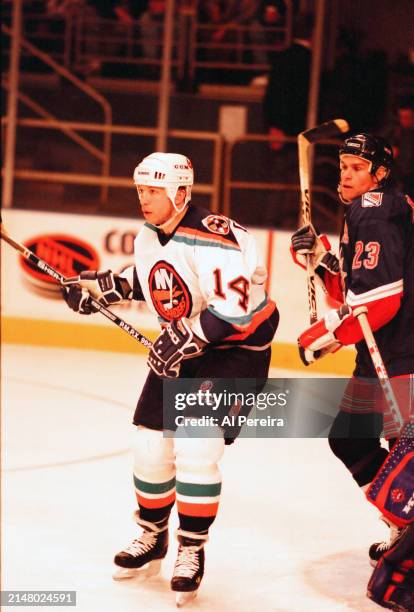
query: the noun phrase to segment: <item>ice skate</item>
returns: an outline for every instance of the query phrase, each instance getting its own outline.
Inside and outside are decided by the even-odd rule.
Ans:
[[[390,528],[390,533],[389,540],[377,543],[372,544],[369,549],[369,555],[370,563],[372,567],[376,567],[377,563],[384,553],[386,553],[397,540],[400,536],[403,530],[393,523],[387,518],[384,516],[380,516],[381,520]]]
[[[179,544],[178,553],[171,582],[171,588],[176,594],[176,603],[177,607],[183,607],[196,597],[204,572],[204,545],[207,540],[207,535],[177,530],[177,537]]]
[[[138,578],[143,580],[156,575],[160,572],[162,559],[166,556],[168,548],[168,523],[165,521],[159,525],[142,520],[138,511],[134,514],[136,522],[143,528],[143,533],[122,551],[115,555],[114,562],[117,568],[113,575],[113,580],[122,580],[132,578]]]

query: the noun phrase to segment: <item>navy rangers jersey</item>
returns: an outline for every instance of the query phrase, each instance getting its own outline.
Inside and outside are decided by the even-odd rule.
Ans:
[[[365,193],[346,206],[344,223],[340,241],[340,259],[345,300],[353,308],[364,305],[368,308],[368,317],[385,365],[390,376],[414,373],[414,204],[407,196],[392,190],[377,190]],[[349,317],[334,333],[343,344],[356,343],[357,357],[355,374],[361,376],[375,376],[370,356],[355,317]],[[330,294],[338,299],[340,291],[332,290],[332,282]]]
[[[267,275],[257,251],[255,239],[246,229],[227,218],[190,205],[188,210],[172,234],[167,235],[151,224],[145,223],[136,237],[134,245],[135,263],[133,294],[134,299],[144,299],[151,311],[157,315],[161,325],[166,322],[184,317],[188,318],[196,335],[215,346],[240,346],[251,349],[263,349],[269,346],[276,330],[278,319],[278,314],[275,303],[268,298],[264,286]]]

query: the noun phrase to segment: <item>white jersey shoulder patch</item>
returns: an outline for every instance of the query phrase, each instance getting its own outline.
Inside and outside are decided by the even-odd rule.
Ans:
[[[202,223],[210,232],[221,235],[227,235],[230,230],[229,220],[224,216],[216,214],[212,214],[202,219]]]

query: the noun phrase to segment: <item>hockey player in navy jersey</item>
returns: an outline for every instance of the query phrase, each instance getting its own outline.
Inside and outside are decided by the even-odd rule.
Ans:
[[[379,385],[375,384],[376,373],[357,318],[352,310],[363,305],[367,308],[367,315],[388,374],[395,380],[399,378],[396,392],[405,423],[414,419],[413,397],[414,375],[414,206],[409,197],[395,190],[392,185],[391,175],[393,159],[391,147],[382,139],[369,134],[354,134],[346,139],[340,150],[340,179],[338,190],[345,212],[341,234],[339,260],[330,250],[326,237],[318,235],[310,225],[300,228],[292,237],[292,249],[295,256],[309,254],[317,277],[329,295],[337,301],[338,306],[301,334],[298,340],[301,359],[307,365],[342,346],[355,344],[357,353],[354,375],[350,381],[331,431],[329,441],[332,451],[346,466],[359,486],[366,491],[387,457],[388,451],[381,446],[379,436],[382,429],[392,446],[397,430],[391,415],[387,411]],[[392,531],[390,541],[372,545],[368,554],[373,564],[397,545],[403,530],[386,519]],[[414,559],[410,555],[410,571],[401,580],[392,596],[401,610],[405,610],[408,590],[412,588]]]
[[[224,431],[218,426],[212,426],[207,437],[163,437],[163,381],[168,378],[204,379],[208,386],[218,379],[254,378],[258,380],[257,392],[264,386],[268,373],[271,351],[270,346],[278,324],[278,313],[275,303],[268,298],[264,286],[266,275],[253,236],[244,228],[230,219],[193,206],[190,202],[193,182],[193,168],[189,159],[180,154],[152,153],[135,168],[134,181],[145,222],[134,242],[135,265],[118,275],[111,272],[86,273],[66,287],[64,296],[71,309],[83,314],[91,313],[90,292],[107,306],[127,299],[144,300],[160,321],[161,331],[149,354],[148,363],[150,370],[135,410],[134,479],[138,508],[135,521],[144,529],[141,536],[115,556],[115,563],[120,569],[114,577],[128,577],[137,572],[156,573],[167,552],[169,515],[176,500],[179,519],[178,537],[179,547],[171,588],[178,593],[195,593],[202,579],[204,568],[204,545],[208,538],[208,531],[216,516],[220,497],[221,479],[218,463],[226,443],[231,443],[237,433]]]

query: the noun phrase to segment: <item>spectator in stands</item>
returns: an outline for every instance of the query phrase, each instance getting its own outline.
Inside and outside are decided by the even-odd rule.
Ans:
[[[221,42],[228,33],[238,25],[245,25],[251,22],[256,14],[257,10],[257,1],[251,0],[228,0],[223,6],[221,16],[222,26],[215,31],[212,38],[216,42]]]
[[[231,60],[230,52],[225,52],[222,48],[206,46],[211,44],[228,43],[231,37],[229,32],[224,29],[224,10],[222,0],[200,0],[198,5],[197,18],[199,26],[197,40],[198,46],[197,59],[201,62],[225,62]],[[222,70],[207,68],[198,69],[197,73],[198,77],[197,80],[216,82],[222,81]]]
[[[258,46],[252,50],[252,59],[253,63],[264,64],[271,63],[278,44],[283,38],[278,37],[274,28],[286,25],[286,5],[284,0],[262,0],[257,8],[256,13],[252,22],[253,27],[250,33],[250,42]]]
[[[140,20],[141,44],[143,56],[147,59],[152,60],[157,60],[161,58],[162,38],[162,31],[164,16],[166,9],[166,4],[165,0],[149,0],[148,3],[147,8],[142,14]]]
[[[46,11],[49,16],[65,16],[69,14],[74,12],[85,4],[85,0],[47,0],[46,5]]]
[[[271,149],[277,152],[283,148],[283,139],[287,136],[294,136],[305,129],[306,121],[311,59],[311,37],[313,18],[310,14],[296,17],[295,30],[297,36],[288,48],[274,54],[264,99],[264,115],[270,135],[274,136],[275,140],[271,142]]]
[[[401,95],[397,100],[397,106],[394,120],[391,126],[385,130],[384,136],[389,141],[393,148],[395,163],[394,173],[399,185],[400,189],[414,199],[414,95]]]
[[[221,41],[226,33],[240,26],[251,26],[247,32],[243,32],[242,41],[255,46],[248,55],[248,59],[254,63],[267,63],[272,60],[273,51],[268,52],[268,48],[273,45],[275,49],[283,37],[278,37],[274,28],[285,25],[287,9],[285,0],[263,0],[259,2],[251,0],[233,0],[226,3],[222,16],[223,26],[217,30],[214,37],[215,41]],[[298,8],[298,0],[293,0],[290,5],[294,14]]]
[[[124,77],[128,75],[128,65],[119,61],[112,61],[112,57],[121,58],[125,51],[124,43],[126,32],[130,32],[135,20],[139,17],[139,7],[142,3],[131,0],[83,0],[85,7],[84,15],[85,19],[84,23],[87,30],[86,47],[89,56],[87,64],[78,65],[78,71],[85,75],[100,73],[106,76]]]
[[[380,50],[368,50],[365,46],[368,38],[362,30],[355,27],[351,29],[343,28],[340,32],[338,39],[338,56],[333,69],[329,77],[329,102],[330,116],[338,115],[346,117],[353,131],[375,131],[381,129],[387,96],[388,70],[386,54]]]

